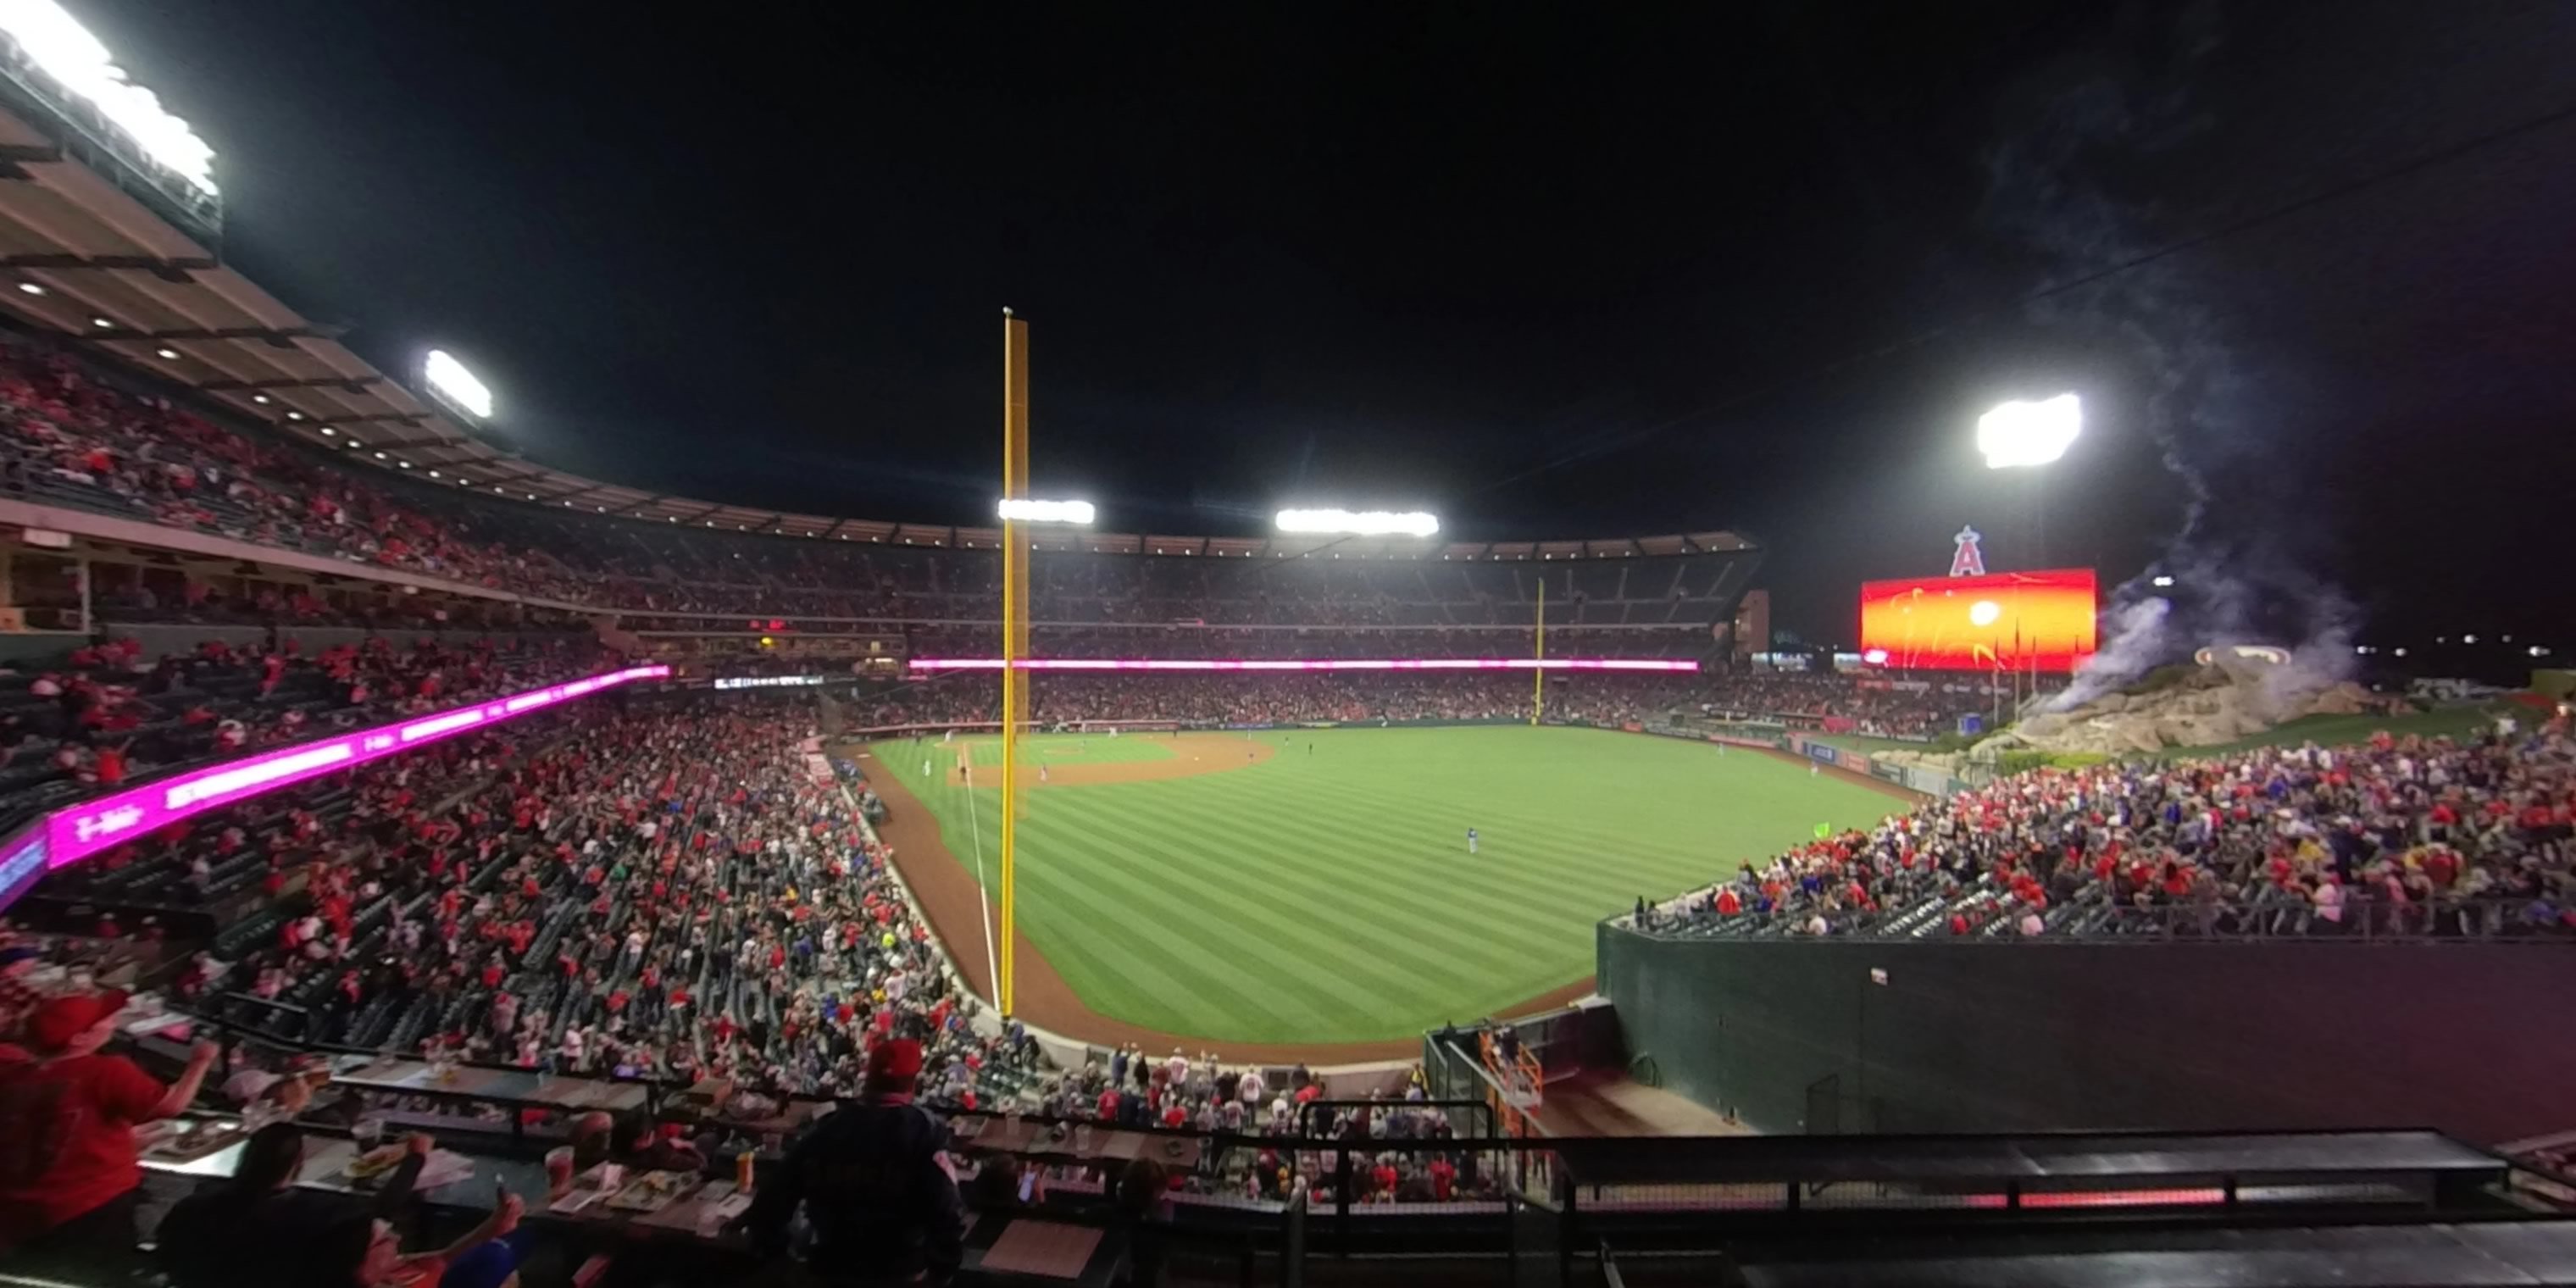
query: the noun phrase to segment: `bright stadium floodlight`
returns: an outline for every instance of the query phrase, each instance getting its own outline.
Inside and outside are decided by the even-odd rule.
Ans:
[[[455,357],[443,350],[433,349],[426,354],[423,369],[424,379],[432,391],[455,406],[479,419],[490,420],[494,410],[494,400],[490,389]]]
[[[2010,401],[1999,406],[1978,419],[1977,445],[1990,469],[2038,466],[2058,460],[2081,433],[2082,413],[2079,396],[2069,393],[2040,401]]]
[[[109,49],[53,0],[8,0],[0,5],[0,28],[36,70],[88,104],[130,139],[146,156],[210,197],[218,195],[211,168],[213,150],[186,122],[165,110],[154,93],[130,81],[125,71],[114,64]]]
[[[1061,501],[1004,498],[998,502],[999,517],[1006,521],[1087,525],[1094,522],[1095,508],[1091,502],[1077,500]]]
[[[1423,512],[1350,511],[1338,509],[1286,509],[1278,512],[1275,521],[1276,530],[1287,533],[1374,536],[1399,535],[1426,537],[1434,535],[1440,530],[1436,516]]]

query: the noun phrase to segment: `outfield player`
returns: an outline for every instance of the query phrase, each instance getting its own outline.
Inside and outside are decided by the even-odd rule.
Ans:
[[[1466,844],[1468,852],[1471,856],[1478,854],[1479,844],[1479,835],[1477,829],[1471,827],[1466,830]]]

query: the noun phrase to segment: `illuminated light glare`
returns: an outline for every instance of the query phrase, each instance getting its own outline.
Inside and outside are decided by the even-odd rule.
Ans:
[[[2463,634],[2462,639],[2463,643],[2469,645],[2475,645],[2478,641],[2478,636],[2474,634]]]
[[[431,349],[426,355],[423,368],[424,378],[434,392],[478,418],[489,419],[493,414],[494,402],[491,390],[452,355],[441,349]]]
[[[2169,575],[2158,575],[2152,578],[2151,584],[2157,588],[2171,588],[2175,583],[2175,579]]]
[[[1337,509],[1284,509],[1275,516],[1276,530],[1292,533],[1354,535],[1391,535],[1432,536],[1440,530],[1436,516],[1425,512],[1350,511]]]
[[[272,400],[267,394],[253,394],[252,401],[257,405],[268,405]]]
[[[337,432],[333,427],[325,425],[319,428],[319,433],[326,437],[336,436]]]
[[[2402,646],[2393,648],[2392,652],[2394,656],[2401,657],[2407,656],[2408,650]]]
[[[166,347],[156,348],[156,355],[165,360],[176,360],[180,355],[176,350]]]
[[[1886,649],[1880,648],[1872,648],[1863,652],[1862,657],[1863,662],[1870,665],[1886,665],[1889,655]]]
[[[1182,672],[1247,671],[1305,672],[1322,671],[1479,671],[1510,670],[1669,672],[1697,672],[1701,664],[1691,659],[1568,658],[1279,659],[1121,659],[1043,658],[1018,660],[1012,669],[1031,671],[1149,671]],[[1003,658],[911,658],[909,670],[1004,670]]]
[[[486,717],[482,706],[453,712],[440,716],[403,725],[397,735],[399,741],[408,743],[435,738],[443,734],[483,723]]]
[[[389,755],[501,719],[636,680],[668,677],[670,667],[650,664],[455,709],[421,719],[377,726],[128,789],[57,811],[44,819],[51,868],[60,868],[154,830],[217,807]]]
[[[2001,617],[2001,606],[1993,601],[1978,601],[1969,609],[1969,616],[1972,623],[1979,626],[1991,626]]]
[[[305,419],[304,414],[298,411],[289,410],[284,416],[288,421],[299,422]]]
[[[39,284],[32,282],[19,282],[17,288],[20,292],[33,296],[42,296],[47,293],[46,288]]]
[[[16,0],[0,6],[0,28],[16,41],[25,57],[65,90],[83,99],[132,139],[151,160],[173,172],[209,197],[218,194],[212,175],[213,149],[184,121],[165,110],[153,92],[131,82],[124,70],[114,65],[107,47],[52,0]]]
[[[1978,419],[1977,445],[1989,468],[1997,469],[2043,465],[2060,459],[2080,434],[2082,422],[2080,398],[2069,392],[2046,400],[2005,402]]]
[[[93,327],[103,329],[113,328],[116,324],[113,320],[103,316],[93,316],[91,323]]]
[[[1095,521],[1095,508],[1091,502],[1076,500],[1059,501],[1021,498],[1005,498],[998,502],[997,511],[1000,518],[1006,521],[1087,525]]]

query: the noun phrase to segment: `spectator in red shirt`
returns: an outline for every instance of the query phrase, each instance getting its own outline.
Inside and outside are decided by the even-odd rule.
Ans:
[[[113,1034],[127,995],[114,991],[53,997],[37,1006],[26,1021],[24,1038],[31,1060],[0,1065],[0,1247],[43,1259],[67,1258],[89,1265],[132,1258],[141,1174],[132,1129],[139,1124],[175,1115],[194,1099],[219,1050],[212,1042],[198,1042],[180,1079],[166,1087],[124,1057],[97,1054]]]

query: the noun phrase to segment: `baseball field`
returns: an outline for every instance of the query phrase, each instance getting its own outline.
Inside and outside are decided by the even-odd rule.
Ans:
[[[1064,1010],[1156,1036],[1187,1036],[1228,1052],[1401,1042],[1430,1028],[1578,994],[1592,972],[1595,923],[1645,895],[1658,899],[1810,838],[1817,824],[1865,825],[1902,806],[1886,791],[1759,752],[1594,729],[1509,726],[1029,737],[1022,744],[1029,786],[1019,834],[1020,1010],[1051,1026],[1075,1023],[1045,1012]],[[887,833],[939,931],[972,978],[987,975],[986,910],[974,887],[997,880],[999,748],[993,737],[872,743],[864,768],[895,811]]]

